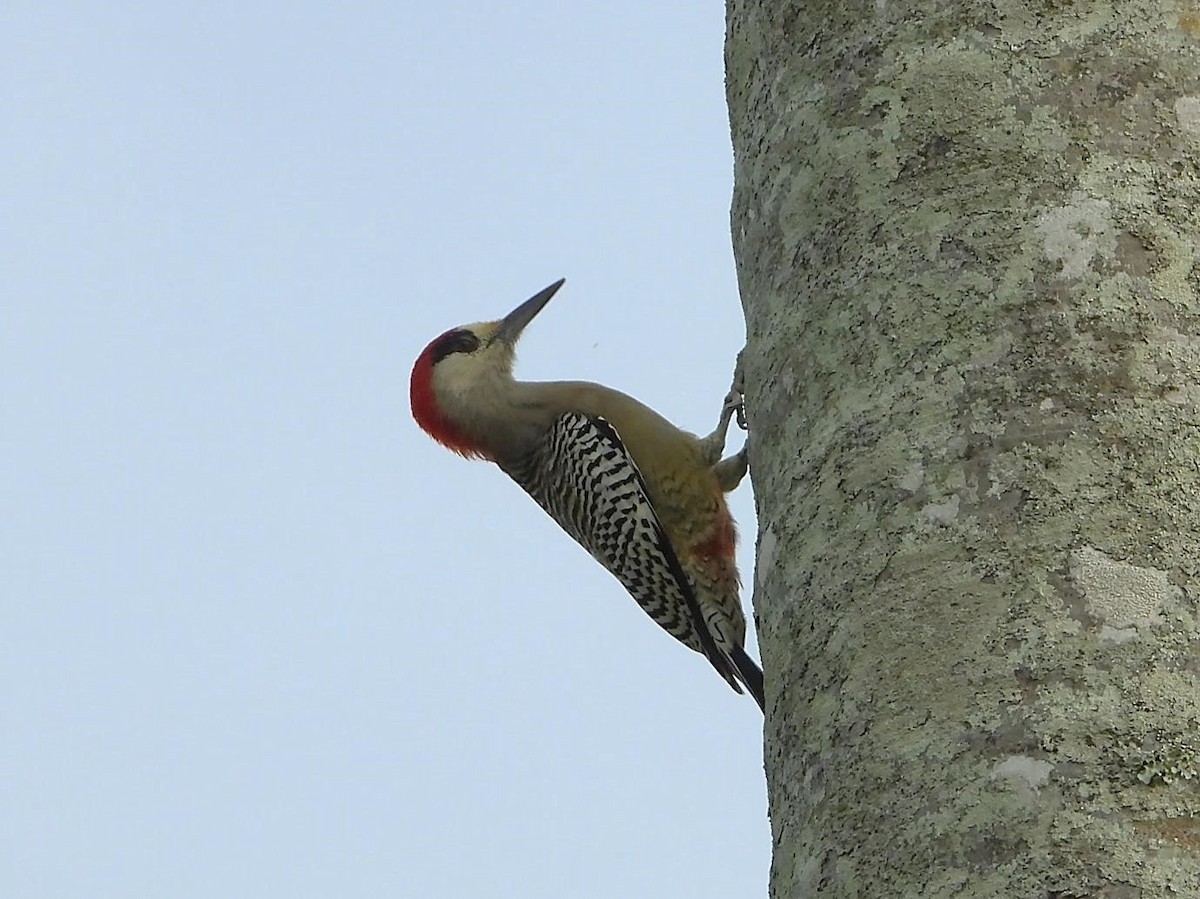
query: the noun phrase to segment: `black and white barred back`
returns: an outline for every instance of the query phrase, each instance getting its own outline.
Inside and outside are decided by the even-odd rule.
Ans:
[[[705,655],[725,680],[741,693],[731,660],[715,643],[692,587],[652,505],[643,478],[615,428],[603,418],[570,411],[559,417],[536,446],[524,458],[500,466],[569,534],[618,579],[647,614],[666,631],[691,648]]]

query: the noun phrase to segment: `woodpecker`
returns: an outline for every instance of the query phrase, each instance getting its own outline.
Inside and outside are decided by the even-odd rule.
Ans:
[[[513,379],[516,344],[526,327],[565,283],[560,278],[500,319],[452,328],[429,343],[416,360],[410,379],[411,411],[418,425],[437,442],[464,457],[490,460],[525,490],[561,527],[622,583],[644,611],[674,638],[703,655],[737,693],[745,687],[763,709],[763,672],[744,650],[745,627],[734,551],[737,532],[723,495],[738,486],[748,470],[746,449],[722,460],[731,417],[743,415],[739,379],[724,402],[716,429],[703,439],[681,429],[636,399],[606,386],[582,381],[525,382]]]

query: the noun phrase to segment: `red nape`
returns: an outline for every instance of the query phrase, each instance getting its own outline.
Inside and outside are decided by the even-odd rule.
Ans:
[[[410,402],[412,414],[418,425],[436,441],[451,450],[467,458],[486,458],[485,453],[479,448],[443,414],[437,402],[433,387],[434,356],[439,343],[446,335],[442,335],[427,346],[415,362],[410,379]]]

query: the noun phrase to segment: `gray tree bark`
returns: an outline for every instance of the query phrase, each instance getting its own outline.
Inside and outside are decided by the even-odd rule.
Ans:
[[[760,527],[755,596],[767,686],[766,759],[774,842],[773,897],[1200,897],[1200,270],[1200,6],[1171,0],[1048,0],[1040,3],[970,0],[729,0],[726,61],[736,180],[731,226],[750,333],[745,372]]]

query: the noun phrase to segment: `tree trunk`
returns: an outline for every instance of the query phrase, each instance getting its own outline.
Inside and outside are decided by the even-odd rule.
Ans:
[[[1018,2],[731,0],[728,7],[727,83],[735,153],[734,242],[748,322],[747,388],[759,522],[755,599],[767,685],[766,759],[775,847],[773,897],[1200,897],[1200,421],[1200,222],[1200,6],[1169,0]]]

